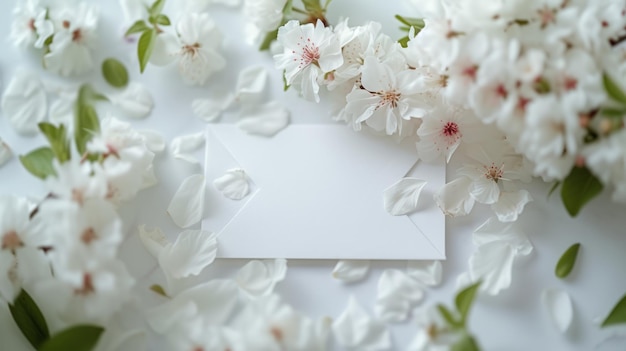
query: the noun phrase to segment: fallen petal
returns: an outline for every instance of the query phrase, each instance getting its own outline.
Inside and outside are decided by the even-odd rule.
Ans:
[[[518,190],[520,191],[502,192],[501,191],[499,199],[496,203],[492,204],[491,207],[501,222],[514,222],[522,212],[526,204],[533,200],[528,191],[524,190]]]
[[[391,341],[390,334],[383,323],[371,318],[358,303],[352,295],[349,300],[346,308],[338,318],[333,322],[332,327],[333,333],[338,343],[344,347],[359,350],[383,350],[391,348]]]
[[[403,178],[388,188],[384,192],[384,205],[387,212],[395,216],[404,215],[416,210],[420,194],[423,188],[426,184],[426,181],[414,178]]]
[[[515,255],[528,255],[532,252],[533,247],[526,234],[520,229],[518,225],[512,222],[508,223],[501,222],[495,217],[491,217],[473,232],[473,241],[475,245],[479,246],[496,241],[500,241],[508,243],[515,251]]]
[[[261,96],[265,90],[267,83],[268,73],[265,67],[256,65],[257,66],[250,66],[242,70],[239,75],[236,86],[236,99],[241,103],[246,104],[258,102],[261,98]]]
[[[198,159],[194,157],[191,153],[199,149],[205,142],[205,136],[203,132],[193,134],[180,136],[175,138],[171,141],[170,148],[172,155],[176,158],[193,164],[197,164],[199,163]]]
[[[236,168],[228,170],[224,175],[214,180],[213,184],[224,196],[230,199],[237,200],[243,199],[249,192],[249,184],[247,175],[243,169]]]
[[[38,124],[45,119],[47,111],[47,98],[46,93],[39,78],[35,73],[19,70],[15,75],[7,87],[2,97],[1,105],[5,116],[16,131],[21,134],[28,135],[34,134],[38,132]]]
[[[108,96],[112,104],[118,108],[125,116],[136,119],[141,119],[147,117],[151,112],[154,106],[154,102],[151,94],[144,85],[136,82],[131,82],[125,90],[118,94]]]
[[[287,261],[284,259],[277,259],[275,260],[253,260],[240,269],[235,278],[235,280],[240,288],[250,296],[255,297],[266,296],[272,293],[276,284],[285,279],[287,268]]]
[[[225,110],[229,108],[234,100],[234,97],[231,93],[224,98],[220,99],[196,99],[192,101],[192,110],[194,115],[205,122],[211,122],[217,120]]]
[[[166,145],[164,137],[159,133],[155,131],[151,130],[142,130],[137,132],[144,138],[146,146],[149,150],[155,153],[160,153],[164,151]]]
[[[138,227],[139,233],[139,237],[141,241],[146,249],[153,257],[158,258],[160,254],[166,246],[170,245],[170,243],[167,239],[162,232],[160,228],[156,227],[151,231],[147,230],[146,229],[145,225],[141,225]]]
[[[568,293],[559,289],[547,289],[542,292],[542,301],[552,321],[562,333],[566,332],[570,326],[573,319],[573,309],[571,300]]]
[[[283,129],[289,124],[289,112],[276,101],[272,101],[264,105],[258,106],[253,109],[247,109],[241,113],[242,119],[236,124],[239,128],[250,134],[270,137],[276,134]]]
[[[496,295],[510,286],[512,278],[512,267],[515,256],[515,249],[505,242],[495,241],[479,246],[469,259],[469,275],[472,282],[483,280],[480,289],[491,295]]]
[[[175,242],[166,246],[159,255],[158,259],[161,267],[167,276],[175,279],[179,279],[194,275],[198,275],[202,270],[213,262],[216,256],[217,250],[217,243],[215,234],[207,231],[195,230],[188,230],[179,234]]]
[[[204,207],[206,183],[204,175],[196,174],[185,179],[173,197],[168,207],[167,212],[171,217],[175,224],[182,228],[186,228],[199,222],[202,218]]]
[[[364,279],[367,274],[369,270],[370,265],[370,261],[366,260],[339,260],[333,270],[332,274],[333,278],[349,283],[358,281]]]
[[[378,283],[378,291],[375,309],[378,316],[383,320],[387,322],[398,322],[406,320],[410,312],[416,303],[422,300],[423,296],[423,292],[421,287],[418,282],[402,271],[393,269],[383,271]]]
[[[408,261],[407,266],[407,273],[413,278],[417,280],[423,284],[429,286],[436,286],[440,284],[442,279],[442,266],[441,261],[435,260],[425,260],[421,261]]]

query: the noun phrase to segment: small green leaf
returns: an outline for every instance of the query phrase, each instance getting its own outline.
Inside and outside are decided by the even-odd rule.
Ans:
[[[171,21],[170,20],[167,16],[163,14],[159,14],[155,19],[155,23],[160,25],[167,26],[171,25]]]
[[[622,108],[603,108],[599,111],[599,115],[610,118],[622,118],[626,116],[626,109]]]
[[[409,40],[410,42],[410,38],[408,36],[404,36],[398,40],[398,43],[402,46],[400,47],[406,48],[408,45]]]
[[[168,296],[164,289],[161,285],[155,284],[151,286],[150,285],[150,290],[164,297],[168,297]]]
[[[549,191],[547,195],[548,200],[549,199],[553,193],[557,190],[561,183],[560,181],[555,181],[555,182]]]
[[[436,307],[442,317],[450,328],[455,329],[462,327],[461,323],[446,306],[442,304],[438,304]]]
[[[623,104],[626,104],[626,95],[615,81],[613,81],[611,77],[605,72],[603,75],[603,81],[604,87],[608,95],[614,100]]]
[[[470,309],[481,282],[478,282],[465,288],[457,294],[455,300],[455,304],[458,311],[461,317],[461,324],[465,325],[468,315]]]
[[[267,33],[262,42],[259,48],[260,51],[264,51],[269,50],[270,47],[272,42],[277,38],[278,33],[278,29],[275,30]]]
[[[555,275],[560,278],[564,278],[568,276],[571,272],[575,264],[580,247],[580,243],[576,243],[569,247],[563,254],[557,263],[555,270]]]
[[[561,198],[569,214],[574,217],[577,215],[583,206],[596,196],[602,192],[603,186],[601,182],[585,167],[574,167],[568,176],[564,179],[561,191]]]
[[[114,87],[119,88],[125,87],[128,83],[129,78],[127,70],[121,62],[113,58],[109,58],[104,60],[102,64],[102,73],[105,79],[110,85]]]
[[[143,32],[139,40],[137,49],[140,66],[140,72],[143,73],[147,64],[148,63],[154,49],[157,33],[155,29],[151,29]]]
[[[603,322],[601,327],[605,327],[613,325],[622,324],[626,323],[626,295],[624,295],[618,302]]]
[[[125,36],[127,36],[138,33],[143,32],[146,30],[150,30],[151,28],[146,24],[144,20],[138,20],[126,31]]]
[[[74,115],[74,122],[75,126],[74,137],[77,149],[81,155],[85,153],[87,144],[95,134],[99,133],[100,127],[98,116],[93,104],[94,101],[101,99],[101,95],[93,90],[90,85],[86,84],[80,87],[77,102],[76,100]]]
[[[149,15],[155,17],[159,15],[162,11],[165,4],[165,0],[156,0],[149,9]]]
[[[67,138],[67,131],[62,123],[59,127],[58,127],[46,122],[42,122],[38,124],[40,130],[46,137],[55,156],[61,164],[69,160],[71,155],[71,151],[69,146],[69,142]]]
[[[27,171],[28,171],[33,175],[41,179],[45,179],[49,176],[55,176],[56,174],[53,165],[54,154],[53,150],[49,147],[41,147],[25,155],[19,157],[20,161]]]
[[[49,332],[47,324],[40,310],[34,301],[26,291],[22,289],[20,293],[12,304],[9,304],[9,309],[14,321],[22,333],[33,347],[37,350],[49,337]]]
[[[470,335],[466,333],[464,333],[461,337],[456,343],[452,345],[451,350],[452,351],[480,351],[480,349],[477,344],[474,338]]]
[[[91,325],[78,325],[66,329],[56,334],[46,341],[37,351],[92,351],[97,344],[100,337],[104,330],[102,327]]]
[[[320,14],[324,12],[324,8],[322,6],[320,2],[320,0],[302,0],[305,9],[311,14]]]
[[[283,85],[283,90],[286,92],[290,87],[291,86],[287,83],[286,72],[287,71],[283,71],[283,76],[282,74],[283,81],[284,87]]]

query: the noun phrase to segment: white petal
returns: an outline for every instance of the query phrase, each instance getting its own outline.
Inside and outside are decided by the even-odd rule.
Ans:
[[[15,130],[21,134],[34,134],[38,132],[38,128],[37,124],[45,119],[47,111],[47,100],[46,93],[38,76],[34,73],[19,70],[15,75],[7,87],[2,97],[1,103],[5,118],[7,118]]]
[[[542,292],[542,301],[552,321],[561,332],[566,332],[571,324],[573,317],[573,309],[571,300],[567,292],[559,289],[547,289]]]
[[[150,58],[149,62],[157,66],[164,66],[169,64],[173,62],[176,58],[181,48],[181,44],[179,42],[176,36],[170,33],[164,32],[157,36],[152,54]]]
[[[472,210],[475,201],[473,197],[470,196],[470,187],[472,183],[471,179],[466,177],[460,177],[444,185],[440,190],[435,193],[434,198],[439,207],[445,215],[453,217],[467,215]]]
[[[389,332],[383,323],[373,319],[369,316],[351,295],[346,308],[342,313],[333,323],[332,327],[334,335],[338,343],[347,348],[366,351],[373,350],[383,350],[391,348],[391,340]]]
[[[224,196],[230,199],[237,200],[243,199],[249,192],[249,184],[247,175],[243,169],[237,168],[228,170],[224,175],[214,180],[213,184]]]
[[[416,210],[417,208],[419,197],[423,188],[426,184],[426,181],[414,178],[403,178],[388,188],[384,192],[384,205],[387,212],[395,216],[404,215]]]
[[[217,243],[215,235],[211,232],[198,230],[188,230],[179,234],[174,243],[166,246],[159,255],[159,264],[168,277],[176,279],[184,278],[193,275],[198,275],[202,270],[213,262],[216,256],[217,248]]]
[[[501,192],[499,199],[496,203],[492,204],[491,207],[501,222],[511,222],[516,221],[518,217],[522,212],[526,204],[533,200],[528,191],[524,190],[518,190],[520,191],[505,192]]]
[[[251,261],[239,270],[236,276],[235,280],[240,288],[250,296],[255,297],[266,296],[271,294],[276,284],[285,279],[287,268],[287,261],[284,259],[278,259],[274,260],[262,260],[264,261],[255,260]]]
[[[472,283],[482,279],[481,289],[491,295],[497,295],[500,291],[509,287],[512,279],[512,267],[515,255],[515,251],[509,244],[499,241],[495,241],[479,246],[469,260],[469,271]]]
[[[155,153],[160,153],[164,151],[165,147],[165,140],[163,136],[159,133],[155,131],[151,130],[141,130],[137,132],[144,138],[146,146],[149,150]]]
[[[13,154],[11,149],[7,143],[5,143],[1,138],[0,140],[0,166],[2,166],[6,163],[11,159]]]
[[[272,101],[264,105],[258,106],[252,110],[248,109],[241,114],[242,119],[237,124],[238,127],[250,134],[259,135],[269,137],[273,136],[289,124],[289,112],[276,101]]]
[[[370,261],[366,260],[339,260],[333,270],[332,274],[333,278],[347,282],[355,282],[363,279],[367,274],[369,270],[370,265]]]
[[[206,122],[211,122],[219,118],[223,112],[231,106],[234,100],[234,96],[232,94],[228,94],[225,98],[217,99],[196,99],[192,101],[192,110],[195,116]]]
[[[121,351],[138,350],[136,351],[146,350],[147,340],[147,336],[144,330],[138,329],[140,330],[132,330],[125,332],[119,334],[121,335],[117,335],[115,339],[111,341],[109,347],[104,350],[107,351]]]
[[[241,71],[238,77],[236,88],[236,99],[242,103],[251,103],[258,102],[266,88],[268,76],[268,73],[265,67],[256,65],[257,66],[249,66]]]
[[[440,284],[442,279],[442,266],[441,261],[435,260],[425,260],[421,261],[408,261],[407,266],[407,272],[412,278],[416,279],[423,284],[429,286],[436,286]]]
[[[136,82],[131,82],[123,92],[118,94],[108,96],[112,104],[120,109],[123,115],[136,119],[141,119],[147,117],[151,112],[154,106],[154,102],[151,94],[144,85]]]
[[[203,175],[197,174],[189,177],[184,180],[172,199],[168,207],[167,212],[171,217],[175,224],[182,228],[186,228],[199,222],[202,218],[204,209],[206,182]]]
[[[418,282],[402,271],[393,269],[389,269],[384,271],[379,279],[376,306],[376,314],[383,320],[387,322],[398,322],[406,320],[411,310],[417,302],[421,301],[423,297],[423,292],[421,287]]]
[[[170,150],[172,154],[175,158],[183,160],[190,163],[197,164],[200,162],[192,155],[190,153],[195,151],[204,145],[205,141],[205,134],[201,132],[193,134],[180,136],[173,139],[170,144]]]
[[[480,203],[487,204],[491,204],[495,203],[498,199],[500,194],[500,190],[499,186],[496,182],[483,177],[481,177],[473,181],[470,189],[470,193],[475,200]]]
[[[146,230],[145,225],[141,225],[138,227],[139,233],[139,237],[141,241],[146,249],[153,257],[158,258],[160,254],[166,246],[171,244],[167,239],[162,232],[160,228],[156,227],[151,231]]]
[[[533,251],[533,246],[524,232],[514,223],[505,223],[501,222],[495,217],[491,217],[473,232],[473,241],[475,245],[480,246],[496,241],[499,241],[507,243],[513,247],[516,255],[528,255]]]

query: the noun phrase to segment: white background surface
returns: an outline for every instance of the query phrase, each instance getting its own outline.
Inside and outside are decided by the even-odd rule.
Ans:
[[[626,291],[626,229],[625,207],[611,204],[607,195],[596,199],[575,219],[569,218],[561,204],[557,194],[547,201],[546,196],[549,186],[536,181],[529,189],[535,199],[527,208],[519,222],[533,242],[535,249],[532,255],[515,264],[512,287],[496,297],[479,297],[470,317],[471,328],[484,350],[626,350],[626,340],[615,340],[596,346],[611,333],[598,328],[592,321],[595,317],[604,317]],[[160,69],[150,66],[142,77],[138,73],[134,45],[125,43],[121,38],[121,12],[117,2],[101,0],[102,12],[100,30],[101,39],[96,62],[107,56],[114,56],[124,61],[135,79],[147,84],[156,101],[155,111],[148,119],[132,122],[139,129],[152,129],[160,132],[169,140],[179,135],[202,131],[205,125],[192,115],[190,105],[193,98],[207,96],[234,87],[237,71],[254,63],[266,65],[272,75],[269,98],[280,100],[290,109],[294,123],[331,123],[325,108],[306,103],[296,97],[294,91],[283,94],[280,72],[273,70],[271,58],[244,44],[240,15],[236,11],[216,6],[210,11],[227,38],[225,52],[229,65],[203,88],[184,88],[174,67]],[[404,268],[404,262],[376,262],[366,280],[357,284],[345,285],[330,276],[335,261],[291,261],[286,280],[276,288],[286,300],[307,314],[313,316],[339,316],[351,294],[372,314],[378,278],[385,268]],[[156,158],[155,164],[159,185],[140,193],[134,205],[123,208],[128,236],[120,255],[128,261],[130,271],[138,280],[137,292],[148,301],[152,295],[146,287],[164,278],[153,271],[154,263],[142,247],[134,233],[137,224],[159,225],[172,239],[179,231],[165,213],[169,200],[182,180],[189,175],[202,172],[200,168],[172,159],[170,155],[164,154]],[[490,215],[486,208],[477,208],[470,217],[447,220],[447,260],[444,264],[443,286],[428,290],[426,299],[419,308],[437,302],[452,303],[457,276],[467,269],[467,259],[474,249],[470,233]],[[395,13],[411,14],[403,2],[372,0],[335,0],[330,9],[330,18],[334,23],[340,15],[350,15],[353,24],[363,23],[367,19],[382,21],[387,33],[397,35],[396,24],[392,18]],[[568,333],[562,336],[551,323],[540,302],[541,290],[557,286],[569,292],[574,303],[575,319]],[[11,162],[0,169],[0,194],[17,194],[40,198],[45,195],[39,181],[27,174],[21,167],[16,157]],[[5,86],[18,66],[41,71],[39,53],[14,49],[7,40],[1,40],[0,68]],[[581,242],[582,246],[576,267],[568,279],[562,281],[554,277],[554,266],[562,252],[574,242]],[[5,119],[0,116],[0,136],[12,146],[16,154],[23,154],[44,143],[40,137],[26,138],[16,135]],[[246,262],[241,260],[219,260],[204,272],[203,277],[229,277]],[[396,349],[403,349],[412,337],[414,328],[411,321],[390,326]],[[0,5],[0,38],[8,38],[14,1],[2,1]],[[107,87],[97,70],[90,76],[81,77],[77,82],[90,81],[98,89],[106,91]],[[222,122],[233,122],[235,117],[226,115]],[[172,0],[164,12],[173,14]],[[380,245],[393,245],[382,236]],[[52,79],[52,75],[43,72],[44,77]],[[158,349],[156,341],[150,349]]]

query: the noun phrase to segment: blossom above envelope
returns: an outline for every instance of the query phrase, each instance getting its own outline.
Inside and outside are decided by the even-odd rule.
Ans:
[[[207,129],[206,178],[210,184],[231,168],[243,168],[250,178],[251,190],[248,196],[239,201],[226,198],[211,184],[207,187],[207,218],[203,221],[202,228],[218,233],[218,256],[226,258],[351,259],[445,259],[445,219],[433,200],[433,193],[445,183],[445,164],[416,163],[415,145],[410,142],[399,143],[388,138],[355,132],[345,126],[333,125],[292,125],[271,138],[248,135],[233,125],[212,125]],[[405,216],[393,216],[386,212],[383,203],[383,191],[407,174],[427,181],[415,213]]]

